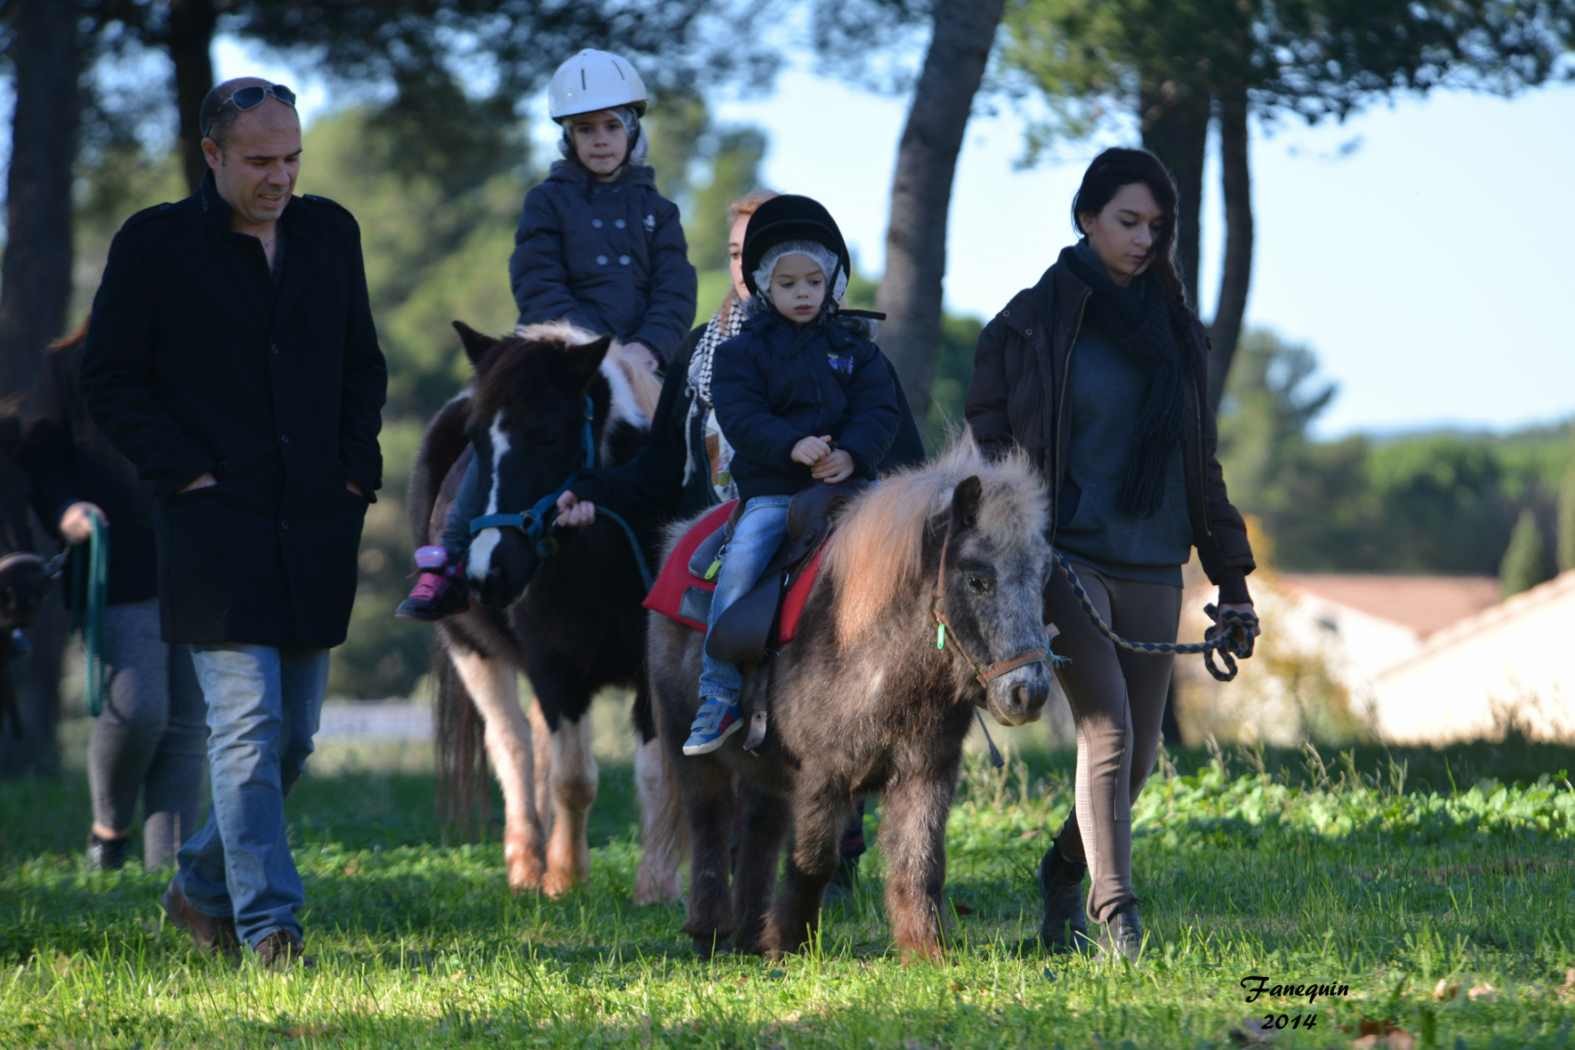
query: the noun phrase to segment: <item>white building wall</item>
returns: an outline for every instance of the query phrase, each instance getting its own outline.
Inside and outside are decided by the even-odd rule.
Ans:
[[[1433,635],[1413,657],[1379,674],[1375,681],[1375,727],[1381,739],[1397,743],[1431,743],[1498,735],[1512,719],[1533,737],[1575,741],[1575,570]]]

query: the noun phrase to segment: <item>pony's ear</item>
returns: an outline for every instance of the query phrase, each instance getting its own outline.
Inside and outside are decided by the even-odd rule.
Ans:
[[[482,334],[461,321],[455,320],[451,323],[459,335],[467,355],[473,367],[477,367],[485,356],[499,341],[495,338]]]
[[[977,524],[979,508],[982,497],[982,482],[976,474],[958,483],[954,490],[951,508],[951,532],[956,534],[973,529]]]
[[[610,335],[605,335],[592,342],[572,347],[567,352],[571,373],[577,387],[582,390],[588,387],[596,376],[613,340]]]

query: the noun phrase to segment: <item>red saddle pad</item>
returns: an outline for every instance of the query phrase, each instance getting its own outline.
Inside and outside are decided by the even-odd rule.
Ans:
[[[689,564],[697,548],[718,529],[723,528],[735,509],[736,501],[729,501],[714,508],[701,518],[683,535],[662,567],[652,588],[643,602],[643,606],[693,630],[704,632],[707,624],[680,614],[683,595],[691,588],[714,592],[716,583],[690,573]],[[815,552],[793,582],[784,598],[779,623],[777,645],[785,644],[793,639],[817,576],[825,549],[823,544]]]

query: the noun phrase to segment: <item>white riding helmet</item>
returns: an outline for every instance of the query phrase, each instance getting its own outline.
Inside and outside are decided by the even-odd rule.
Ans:
[[[563,63],[554,74],[548,86],[549,115],[555,122],[580,114],[630,105],[639,116],[644,114],[648,96],[643,80],[630,63],[615,53],[585,48]]]

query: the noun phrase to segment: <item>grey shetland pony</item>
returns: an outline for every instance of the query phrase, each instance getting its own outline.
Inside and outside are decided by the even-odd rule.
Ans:
[[[817,928],[822,892],[837,865],[837,840],[857,793],[883,793],[880,843],[886,862],[885,902],[896,945],[905,957],[935,957],[941,952],[945,827],[957,780],[963,744],[976,708],[986,708],[1001,725],[1018,725],[1036,719],[1051,690],[1042,597],[1051,558],[1046,533],[1047,497],[1043,483],[1020,454],[990,464],[966,436],[934,462],[881,480],[851,501],[840,517],[795,640],[746,679],[746,702],[766,700],[771,729],[758,756],[743,752],[736,738],[713,755],[685,758],[680,749],[695,711],[702,635],[653,613],[647,630],[648,662],[658,735],[686,817],[692,867],[686,930],[703,956],[731,936],[737,950],[775,955],[800,948]],[[730,899],[727,857],[735,805],[744,807]],[[647,855],[670,856],[674,847],[650,836],[677,831],[657,820],[647,824]],[[780,886],[776,877],[781,844],[790,830],[792,846]],[[946,623],[944,648],[937,648],[938,623]]]

